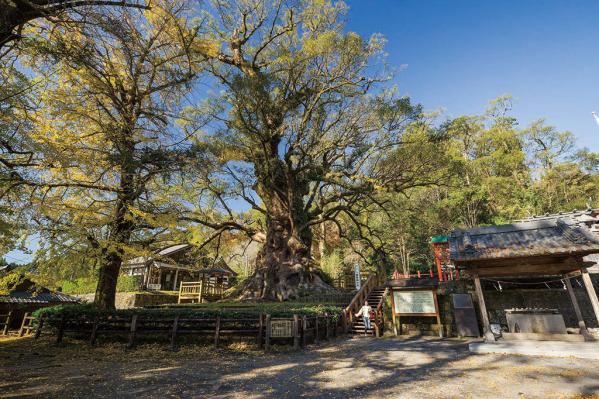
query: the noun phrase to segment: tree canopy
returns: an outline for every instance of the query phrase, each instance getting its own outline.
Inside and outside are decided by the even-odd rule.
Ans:
[[[450,119],[425,112],[393,84],[393,69],[385,60],[385,39],[377,33],[367,39],[345,27],[347,7],[342,1],[242,0],[214,0],[204,3],[165,0],[149,2],[142,7],[103,7],[109,3],[59,11],[66,19],[32,18],[19,22],[18,28],[28,34],[0,59],[0,165],[0,249],[4,254],[33,236],[41,243],[30,269],[58,285],[61,279],[97,277],[96,303],[103,308],[112,308],[121,262],[145,254],[168,243],[186,241],[215,256],[242,251],[252,242],[258,245],[255,262],[237,293],[243,298],[286,300],[297,296],[301,290],[329,290],[331,278],[346,265],[358,262],[380,269],[400,268],[405,272],[430,265],[429,239],[434,234],[446,234],[454,228],[508,222],[534,214],[579,209],[596,204],[599,154],[577,147],[572,133],[559,131],[541,119],[524,128],[511,116],[512,100],[508,95],[496,98],[483,115],[465,115]]]

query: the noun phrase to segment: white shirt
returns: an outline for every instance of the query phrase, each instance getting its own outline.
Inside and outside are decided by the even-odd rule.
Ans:
[[[371,306],[368,305],[364,305],[356,315],[356,317],[359,317],[361,315],[366,318],[370,318],[370,313],[372,310]]]

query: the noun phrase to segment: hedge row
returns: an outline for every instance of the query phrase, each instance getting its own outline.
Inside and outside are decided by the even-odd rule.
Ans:
[[[172,308],[150,309],[141,309],[103,310],[99,309],[92,304],[80,304],[62,305],[39,309],[32,314],[37,317],[43,315],[47,317],[75,317],[86,316],[92,318],[106,316],[123,316],[128,317],[135,315],[143,317],[168,318],[178,316],[185,318],[212,318],[219,315],[223,318],[256,318],[261,314],[269,314],[273,317],[291,317],[295,314],[310,316],[329,314],[338,319],[341,315],[341,310],[338,306],[324,305],[273,303],[256,303],[252,304],[234,303],[216,303],[207,305]],[[235,305],[236,308],[227,308]]]

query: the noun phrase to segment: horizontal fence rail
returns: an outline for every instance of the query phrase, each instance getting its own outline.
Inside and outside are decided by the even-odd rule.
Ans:
[[[257,317],[234,318],[217,315],[213,317],[193,318],[183,316],[165,317],[151,317],[143,315],[134,315],[130,317],[114,316],[91,317],[87,316],[41,316],[32,324],[36,340],[43,334],[53,334],[56,338],[56,343],[61,343],[66,333],[78,338],[87,337],[90,345],[96,345],[100,337],[127,339],[127,348],[133,348],[142,336],[170,342],[170,349],[175,350],[177,346],[177,338],[183,336],[212,337],[215,348],[219,346],[222,337],[244,338],[254,342],[260,347],[269,350],[274,340],[289,341],[296,350],[310,343],[318,343],[323,340],[328,340],[337,335],[341,329],[340,318],[330,314],[309,316],[294,315],[293,317],[273,317],[268,314],[262,314]]]

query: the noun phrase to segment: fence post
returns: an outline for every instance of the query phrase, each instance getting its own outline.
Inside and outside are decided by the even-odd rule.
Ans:
[[[3,331],[3,335],[8,335],[9,328],[12,317],[12,311],[9,311],[7,317],[5,321],[5,325]]]
[[[302,318],[302,347],[304,347],[304,349],[307,345],[307,316],[304,315]]]
[[[45,319],[44,315],[43,313],[40,317],[38,326],[36,330],[36,332],[34,336],[34,339],[38,339],[40,337],[44,323]]]
[[[218,348],[220,336],[220,328],[221,320],[220,315],[216,315],[215,329],[214,342],[215,348]]]
[[[29,314],[31,313],[26,312],[22,321],[20,330],[19,331],[19,335],[20,337],[24,336],[25,330],[25,326],[28,320]]]
[[[334,315],[330,315],[331,319],[332,329],[332,335],[333,337],[337,337],[338,321],[335,320]]]
[[[259,315],[258,327],[257,344],[259,348],[262,348],[263,346],[263,332],[264,328],[263,321],[263,316],[264,316],[261,312]]]
[[[65,326],[66,321],[64,313],[61,318],[61,323],[60,321],[59,329],[57,335],[56,343],[58,344],[62,342]]]
[[[133,315],[131,321],[131,325],[129,339],[128,346],[127,346],[129,349],[133,348],[137,329],[137,315]]]
[[[96,342],[97,332],[99,325],[99,317],[95,317],[94,320],[90,337],[90,345],[93,346],[94,346]]]
[[[295,350],[299,350],[300,345],[299,326],[299,317],[296,313],[293,316],[293,346]]]
[[[317,344],[319,343],[319,318],[318,313],[315,317],[315,334],[314,343]]]
[[[265,350],[270,350],[271,321],[271,315],[267,313],[266,318],[266,323],[265,329],[266,327],[265,336]]]
[[[171,351],[174,351],[176,346],[176,336],[178,327],[179,315],[177,315],[174,320],[171,334],[171,338],[170,347]]]
[[[327,313],[325,313],[325,331],[326,340],[329,341],[330,339],[330,321],[329,314]]]

